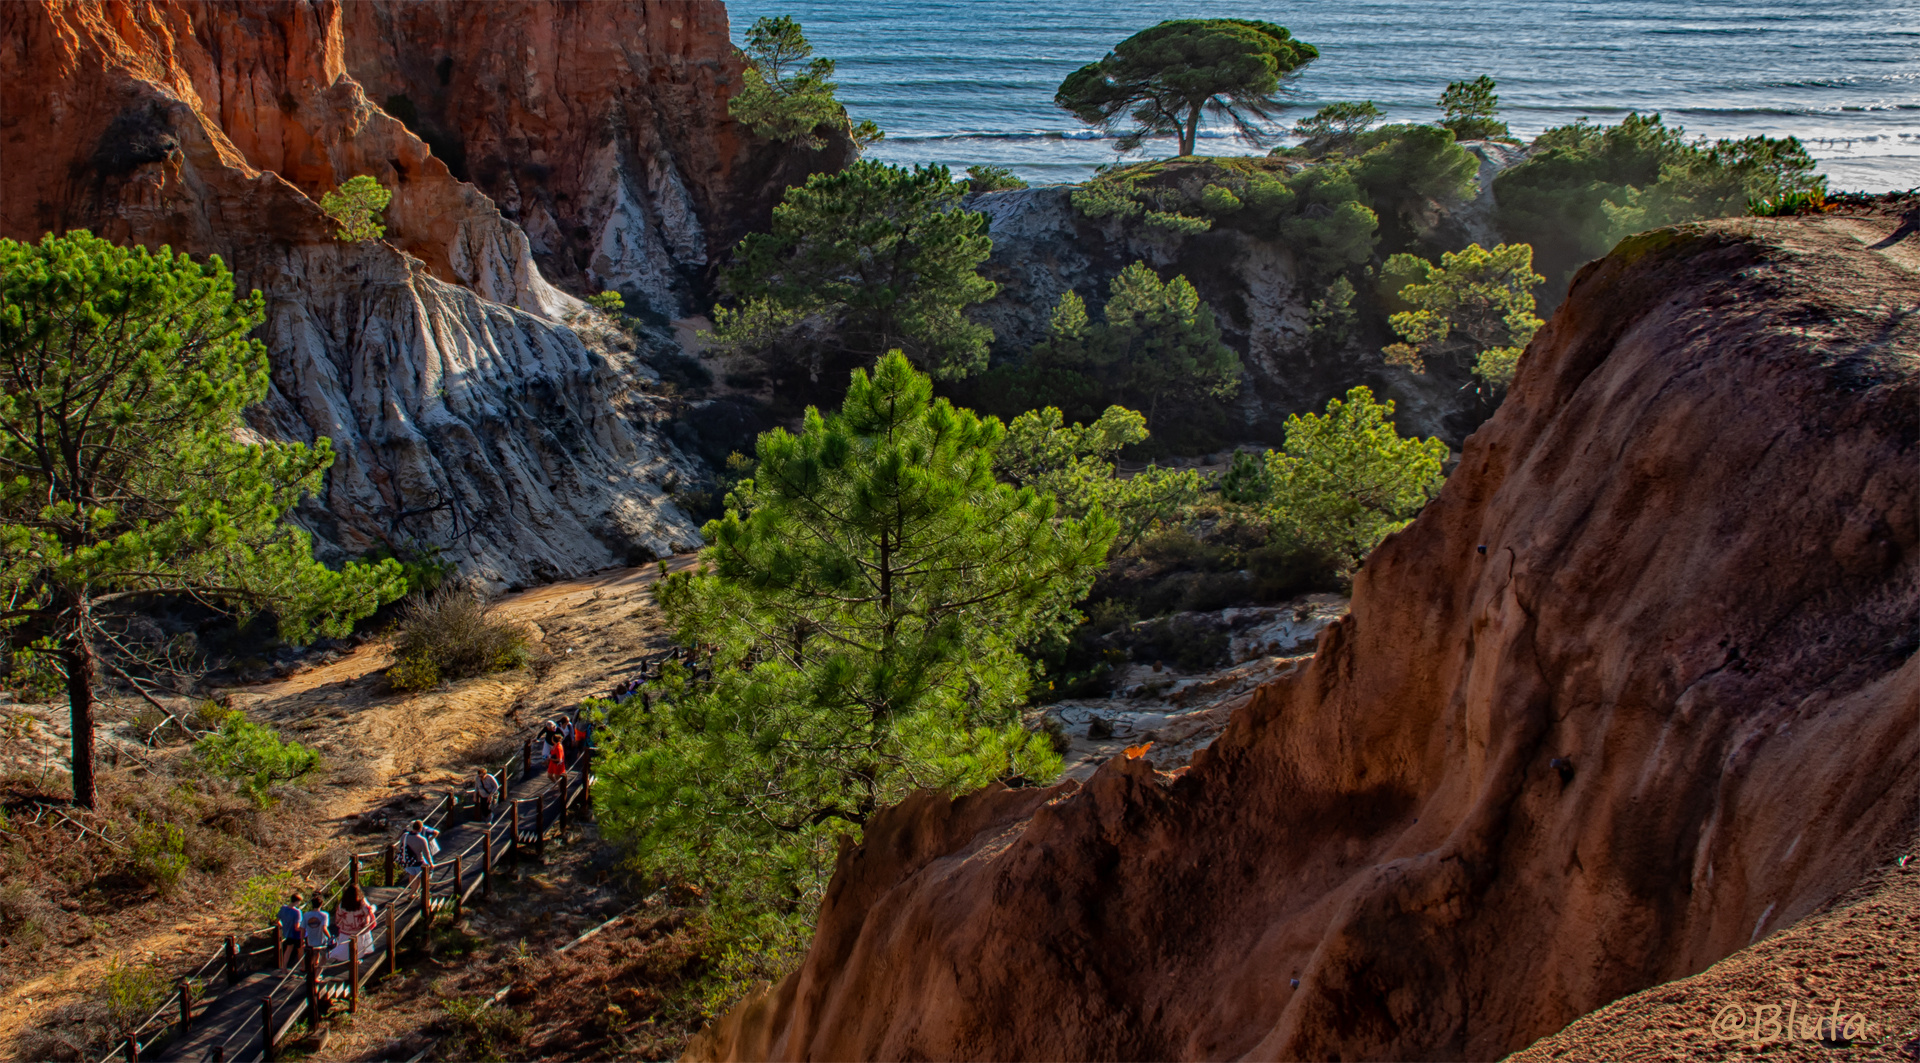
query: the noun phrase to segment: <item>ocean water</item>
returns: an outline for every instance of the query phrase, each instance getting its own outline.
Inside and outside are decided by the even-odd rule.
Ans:
[[[1370,99],[1387,111],[1389,122],[1437,119],[1434,101],[1447,82],[1486,73],[1498,79],[1504,119],[1523,138],[1582,117],[1609,123],[1632,111],[1663,113],[1669,123],[1710,138],[1792,134],[1805,141],[1834,188],[1875,191],[1920,186],[1920,0],[1300,0],[1291,4],[1244,0],[727,0],[735,39],[759,16],[789,14],[799,19],[818,53],[837,60],[841,98],[856,119],[874,119],[888,134],[869,156],[893,163],[999,164],[1035,183],[1078,181],[1116,157],[1111,141],[1079,123],[1051,102],[1060,80],[1131,33],[1169,17],[1258,17],[1280,23],[1322,51],[1295,85],[1298,104],[1283,125],[1330,101]],[[1202,130],[1204,154],[1241,154],[1265,151],[1218,127]],[[1144,147],[1148,156],[1171,155],[1169,140]]]

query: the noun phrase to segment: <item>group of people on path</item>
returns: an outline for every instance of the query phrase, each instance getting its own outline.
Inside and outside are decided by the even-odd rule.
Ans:
[[[293,892],[277,914],[280,940],[276,958],[277,966],[284,969],[306,949],[323,953],[326,962],[346,961],[357,944],[357,956],[368,957],[374,949],[373,932],[378,909],[361,891],[357,883],[349,883],[333,913],[326,911],[318,891],[311,896],[312,908],[303,907],[303,895],[298,891]]]
[[[318,890],[311,895],[311,907],[303,907],[303,894],[295,890],[277,913],[280,936],[276,964],[283,969],[304,950],[323,950],[327,963],[347,960],[352,943],[358,942],[358,954],[364,958],[373,950],[373,931],[378,909],[355,882],[346,886],[340,902],[331,915],[325,908]],[[576,751],[587,746],[591,734],[587,721],[562,717],[544,722],[540,743],[548,778],[558,780],[565,776],[569,742]],[[439,830],[418,819],[412,821],[400,839],[400,861],[411,885],[433,863],[439,851]],[[493,820],[504,792],[500,779],[477,766],[473,786],[475,802],[489,823]]]

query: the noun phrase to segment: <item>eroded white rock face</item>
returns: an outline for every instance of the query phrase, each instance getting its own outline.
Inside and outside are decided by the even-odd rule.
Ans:
[[[697,479],[697,469],[645,421],[652,402],[643,389],[655,375],[625,352],[590,350],[570,328],[433,278],[415,261],[372,245],[359,248],[305,246],[286,251],[283,272],[263,285],[271,302],[265,338],[273,357],[273,393],[253,417],[256,428],[269,437],[332,440],[336,456],[320,506],[302,512],[322,538],[322,552],[343,558],[395,543],[435,544],[466,573],[498,588],[544,581],[669,553],[699,543],[699,533],[663,490],[664,483]]]

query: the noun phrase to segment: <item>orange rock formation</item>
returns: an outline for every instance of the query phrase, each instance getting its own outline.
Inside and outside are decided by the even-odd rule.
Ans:
[[[283,438],[332,437],[338,456],[321,507],[307,515],[332,557],[426,542],[496,583],[520,583],[584,572],[697,542],[697,532],[660,487],[700,475],[651,425],[650,369],[628,350],[591,349],[558,321],[581,305],[542,276],[534,257],[553,258],[552,225],[588,231],[612,249],[604,273],[565,279],[632,286],[662,314],[677,312],[715,244],[744,223],[726,211],[763,209],[778,192],[739,184],[823,157],[758,141],[725,118],[727,90],[736,74],[722,5],[700,3],[484,4],[339,3],[335,0],[37,0],[0,5],[0,236],[22,239],[84,227],[113,240],[223,256],[242,284],[267,293],[274,393],[252,416],[260,431]],[[431,79],[450,56],[451,89],[417,98],[464,122],[461,163],[501,169],[505,192],[523,188],[539,158],[550,158],[557,175],[540,187],[556,206],[542,214],[523,191],[510,206],[544,226],[539,250],[482,189],[459,178],[429,144],[370,98],[350,69],[406,88],[420,65]],[[316,203],[322,193],[358,174],[371,174],[393,193],[384,242],[342,245]],[[599,152],[639,173],[599,200],[599,170],[568,167]]]
[[[1350,616],[1330,627],[1305,670],[1257,691],[1186,775],[1172,780],[1143,760],[1111,760],[1084,786],[916,796],[870,823],[863,844],[844,848],[804,966],[770,992],[743,1004],[693,1047],[694,1058],[1259,1059],[1487,1059],[1512,1051],[1625,993],[1692,973],[1814,910],[1911,835],[1920,795],[1920,324],[1913,315],[1920,209],[1907,213],[1725,222],[1636,236],[1576,278],[1569,299],[1531,345],[1506,404],[1471,440],[1441,496],[1358,574]]]

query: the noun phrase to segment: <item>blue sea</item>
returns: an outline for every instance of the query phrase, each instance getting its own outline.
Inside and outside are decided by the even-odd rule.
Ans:
[[[1112,142],[1077,122],[1051,102],[1060,80],[1131,33],[1168,17],[1257,17],[1282,24],[1322,52],[1295,84],[1298,104],[1284,125],[1330,101],[1370,99],[1400,122],[1436,119],[1434,101],[1447,82],[1488,73],[1498,80],[1504,118],[1521,137],[1584,117],[1610,123],[1632,111],[1657,111],[1689,132],[1712,138],[1791,134],[1805,141],[1835,189],[1886,190],[1920,186],[1920,0],[1584,0],[1304,0],[1300,2],[1119,0],[728,0],[735,41],[758,16],[789,14],[800,20],[817,53],[837,60],[841,98],[856,119],[874,119],[888,135],[869,155],[892,163],[1003,164],[1033,183],[1078,181],[1115,157]],[[1202,131],[1204,154],[1243,154],[1264,151],[1220,127]],[[1146,156],[1171,155],[1170,141],[1145,145]]]

